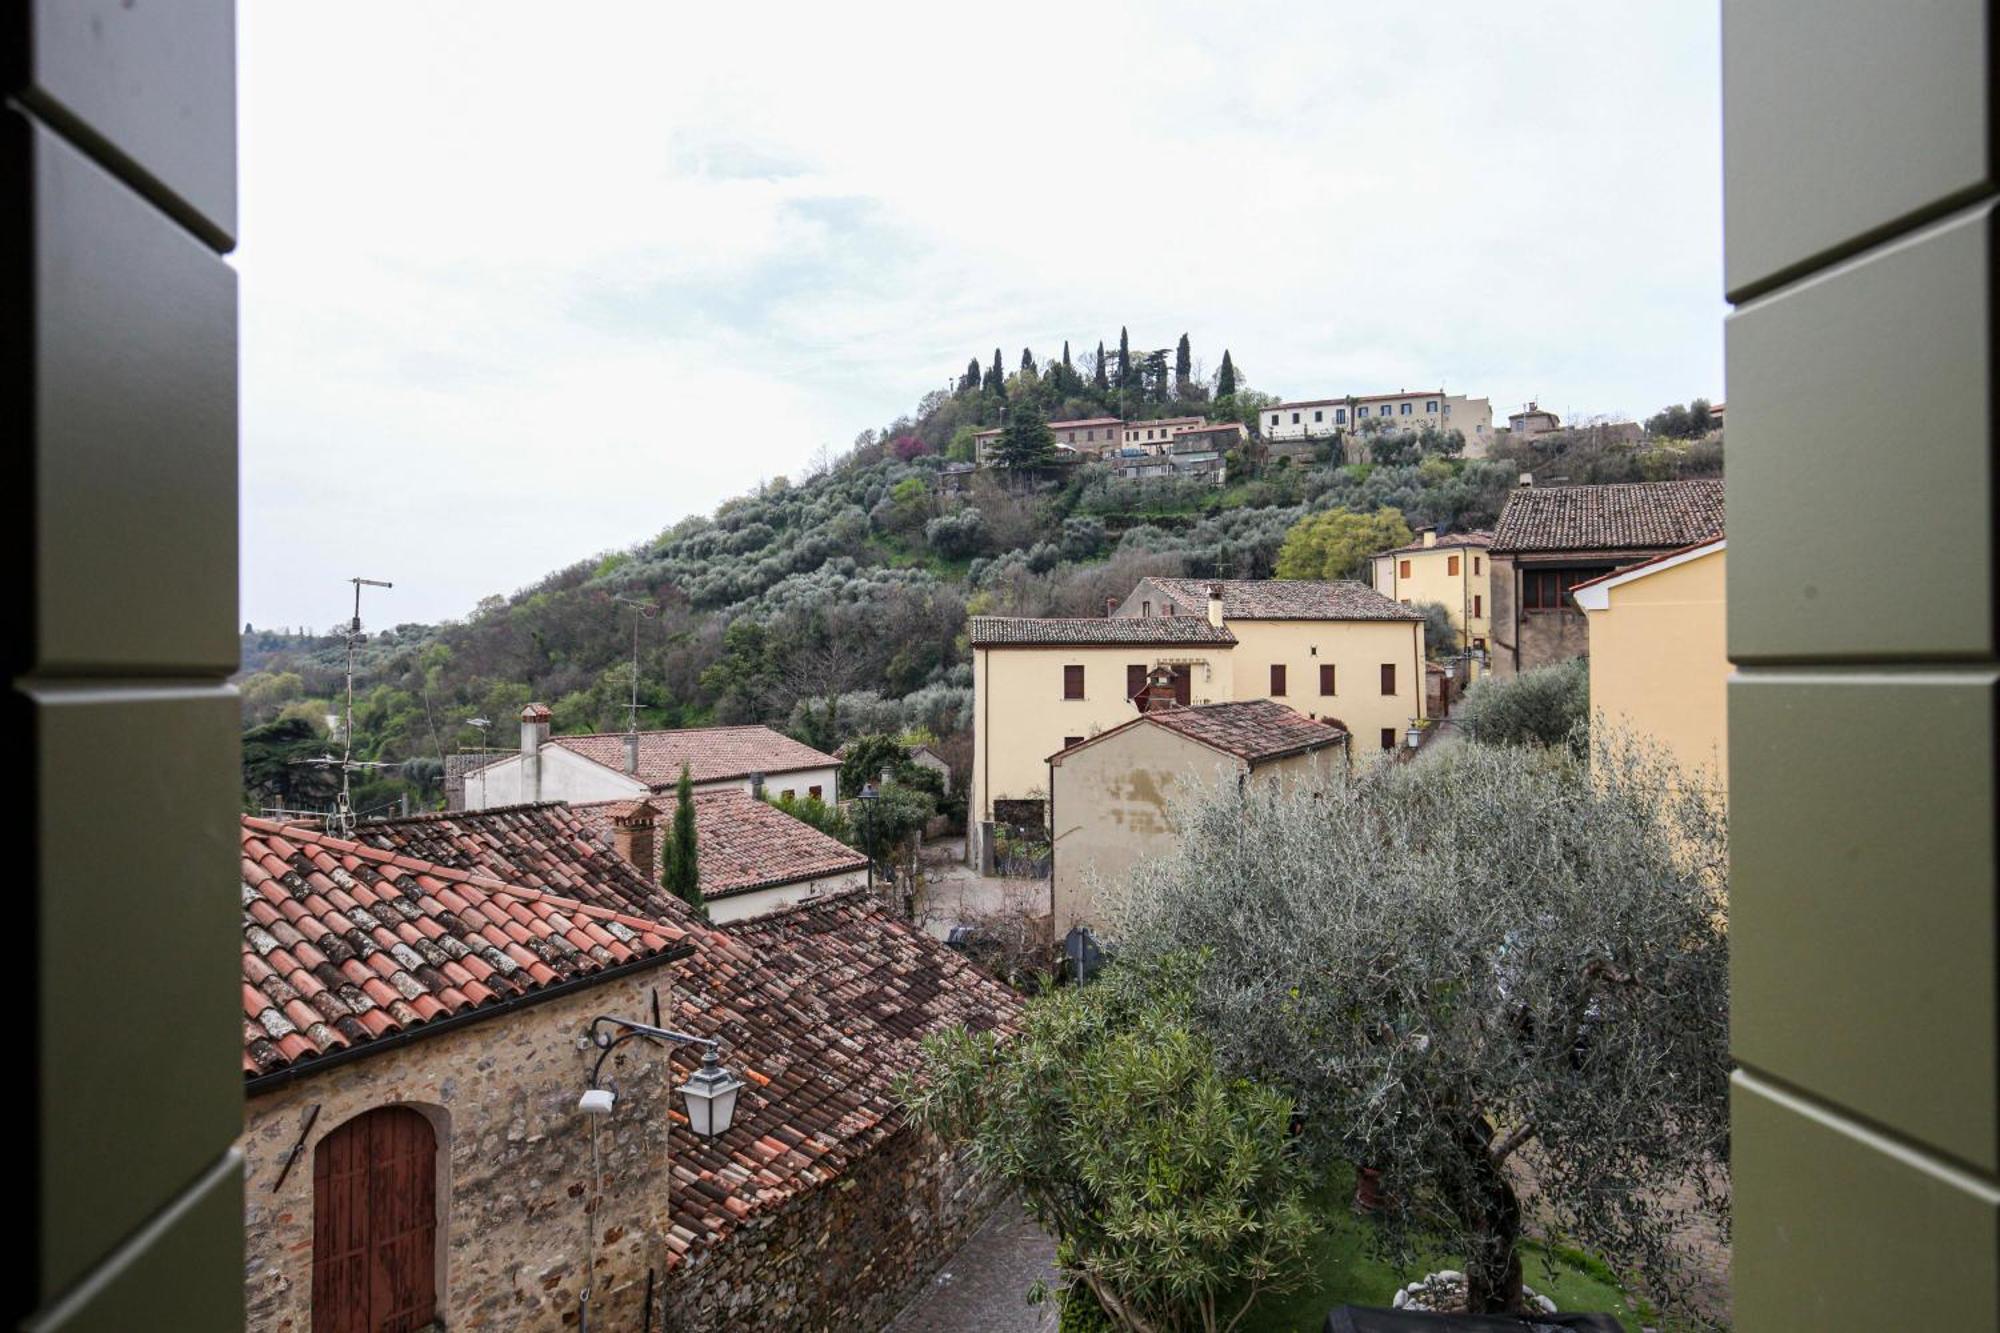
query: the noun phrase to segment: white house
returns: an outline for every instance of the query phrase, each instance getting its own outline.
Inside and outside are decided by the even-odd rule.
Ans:
[[[1439,389],[1338,397],[1280,403],[1262,410],[1260,432],[1269,441],[1320,439],[1339,433],[1352,433],[1374,422],[1393,430],[1420,430],[1427,425],[1440,431],[1459,430],[1465,441],[1464,456],[1482,457],[1493,441],[1493,417],[1490,399],[1448,394]]]
[[[836,801],[839,760],[761,725],[659,731],[550,736],[550,709],[536,702],[522,710],[521,751],[466,773],[462,780],[464,809],[474,810],[551,801],[582,803],[643,798],[674,789],[685,763],[696,792],[760,788],[774,795],[818,796],[830,803]]]

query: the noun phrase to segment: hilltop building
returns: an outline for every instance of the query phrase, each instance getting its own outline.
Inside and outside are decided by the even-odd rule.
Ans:
[[[1211,422],[1201,416],[1184,416],[1131,422],[1118,417],[1098,417],[1048,423],[1058,451],[1072,451],[1080,458],[1102,458],[1114,461],[1120,458],[1163,458],[1174,444],[1182,442],[1197,443],[1220,454],[1248,439],[1247,427],[1235,422]],[[993,451],[1003,432],[1002,428],[991,428],[974,433],[975,455],[980,466],[991,465]],[[1169,465],[1159,475],[1172,475],[1176,469]]]
[[[1146,578],[1104,618],[1049,619],[974,617],[970,626],[975,688],[974,753],[968,816],[973,852],[983,858],[994,824],[1047,827],[1049,756],[1139,715],[1152,672],[1164,671],[1175,699],[1183,706],[1272,699],[1309,717],[1335,722],[1366,748],[1393,749],[1412,719],[1425,716],[1422,615],[1357,582]]]
[[[1262,437],[1271,442],[1315,440],[1355,434],[1373,422],[1390,429],[1422,430],[1427,425],[1440,431],[1458,430],[1464,438],[1464,457],[1483,457],[1493,441],[1493,417],[1490,399],[1447,394],[1442,389],[1358,395],[1286,402],[1264,409],[1260,422]]]
[[[747,792],[760,785],[774,794],[815,795],[831,803],[837,800],[838,760],[762,725],[561,736],[550,735],[550,710],[536,702],[522,710],[521,751],[465,772],[459,780],[464,808],[476,810],[549,801],[580,803],[639,799],[675,788],[685,763],[696,791],[731,789]]]
[[[1536,402],[1530,401],[1524,408],[1509,415],[1507,428],[1511,439],[1518,441],[1529,441],[1561,429],[1560,419],[1556,413],[1540,407]]]
[[[1724,486],[1720,479],[1562,487],[1522,486],[1511,493],[1495,528],[1492,545],[1491,671],[1502,677],[1583,655],[1590,650],[1586,621],[1570,597],[1578,586],[1663,555],[1713,540],[1724,531]]]

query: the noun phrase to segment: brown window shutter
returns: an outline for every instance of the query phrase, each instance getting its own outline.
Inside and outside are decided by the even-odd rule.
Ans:
[[[1126,675],[1126,692],[1128,699],[1134,699],[1145,689],[1147,682],[1147,667],[1143,664],[1128,664]]]
[[[1063,697],[1067,700],[1082,700],[1085,696],[1085,669],[1083,665],[1065,665],[1064,672]]]
[[[1336,694],[1336,666],[1329,664],[1322,664],[1319,668],[1319,693],[1324,696],[1331,696]]]
[[[1390,751],[1396,748],[1397,733],[1395,728],[1382,728],[1380,734],[1381,748],[1385,751]]]
[[[1392,663],[1384,663],[1381,667],[1381,694],[1386,695],[1393,695],[1397,692],[1396,681],[1396,665]]]
[[[1449,576],[1457,576],[1460,572],[1460,557],[1456,555],[1452,555],[1448,557],[1447,572]]]
[[[1274,697],[1283,697],[1286,693],[1286,666],[1279,664],[1273,664],[1270,669],[1270,694]]]

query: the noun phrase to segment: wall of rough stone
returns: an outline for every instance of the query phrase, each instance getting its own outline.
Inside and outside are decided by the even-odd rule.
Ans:
[[[596,1013],[648,1017],[651,987],[668,985],[670,968],[645,971],[309,1075],[247,1101],[242,1146],[246,1167],[246,1301],[250,1331],[311,1329],[314,1152],[320,1140],[350,1118],[375,1107],[405,1103],[425,1113],[439,1131],[440,1311],[450,1329],[555,1329],[576,1324],[585,1245],[584,1212],[591,1172],[591,1125],[575,1108],[595,1054],[576,1045]],[[669,1074],[654,1048],[632,1043],[617,1054],[618,1112],[598,1125],[600,1158],[606,1164],[592,1299],[593,1327],[638,1329],[649,1264],[664,1278],[665,1115]],[[281,1188],[273,1187],[314,1106],[319,1112]]]
[[[743,1328],[862,1331],[880,1329],[919,1294],[934,1273],[978,1227],[1005,1191],[977,1175],[929,1134],[905,1126],[839,1178],[767,1214],[750,1219],[718,1247],[677,1268],[672,1276],[666,1328],[676,1333],[702,1333]]]

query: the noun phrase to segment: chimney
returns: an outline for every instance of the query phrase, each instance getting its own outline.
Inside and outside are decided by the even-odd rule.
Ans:
[[[760,801],[764,799],[766,775],[760,772],[750,775],[750,791],[753,798]]]
[[[1422,543],[1425,548],[1435,547],[1438,539],[1438,530],[1434,527],[1423,529]]]
[[[649,801],[642,800],[614,808],[612,813],[613,843],[615,853],[650,881],[654,874],[655,850],[655,828],[658,811]]]
[[[521,720],[522,785],[520,794],[525,802],[533,803],[541,801],[541,772],[539,758],[540,751],[549,739],[551,711],[544,703],[531,703],[522,710]]]
[[[1211,625],[1220,628],[1223,624],[1223,588],[1220,582],[1209,584],[1208,590],[1207,617]]]
[[[1178,705],[1175,675],[1169,667],[1156,666],[1148,673],[1147,682],[1139,697],[1138,703],[1141,714]]]
[[[1120,603],[1119,598],[1113,596],[1106,598],[1105,607],[1105,616],[1108,618],[1114,616]]]
[[[1523,488],[1531,488],[1535,484],[1532,472],[1522,472],[1519,476],[1518,485]]]
[[[639,767],[639,737],[637,731],[628,731],[623,738],[624,746],[624,772],[630,775],[636,775]]]

